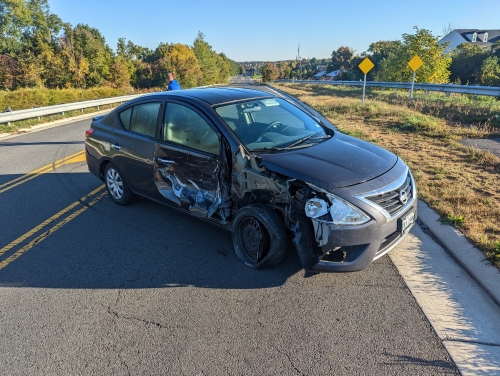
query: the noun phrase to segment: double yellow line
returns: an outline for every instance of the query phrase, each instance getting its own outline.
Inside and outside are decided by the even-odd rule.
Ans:
[[[15,240],[6,246],[0,249],[0,258],[15,249],[21,247],[7,258],[0,262],[0,270],[4,268],[18,258],[45,239],[50,235],[68,223],[104,197],[107,193],[103,184],[101,186],[68,206]],[[54,223],[60,219],[60,222]],[[39,232],[40,234],[36,236]]]
[[[35,170],[1,185],[0,186],[0,194],[5,192],[28,181],[37,177],[43,174],[53,171],[58,168],[66,164],[81,162],[85,161],[85,150],[79,152],[47,165]]]

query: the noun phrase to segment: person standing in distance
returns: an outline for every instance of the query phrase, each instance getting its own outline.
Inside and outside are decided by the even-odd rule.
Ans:
[[[168,85],[167,89],[168,91],[173,90],[182,90],[182,87],[174,77],[174,75],[171,71],[167,73]]]

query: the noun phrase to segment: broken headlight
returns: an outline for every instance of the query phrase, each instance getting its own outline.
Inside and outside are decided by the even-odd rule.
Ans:
[[[316,198],[312,198],[307,201],[305,205],[305,210],[306,216],[313,218],[317,218],[322,216],[328,213],[328,206],[326,202],[324,200]]]
[[[329,211],[332,218],[332,222],[337,225],[359,225],[367,222],[371,219],[358,208],[346,201],[330,193],[327,196],[331,204]]]

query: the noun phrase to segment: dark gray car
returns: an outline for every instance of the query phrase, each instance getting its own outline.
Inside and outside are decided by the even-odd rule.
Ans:
[[[246,88],[220,87],[157,93],[143,96],[122,105],[106,116],[94,118],[91,127],[86,133],[86,153],[89,170],[105,182],[110,196],[116,203],[126,205],[136,194],[173,207],[231,231],[236,254],[249,267],[260,268],[277,266],[285,256],[289,238],[294,245],[305,269],[317,271],[360,271],[393,248],[408,232],[417,217],[417,192],[411,172],[401,159],[382,148],[341,133],[321,115],[298,101],[270,89],[258,90]]]

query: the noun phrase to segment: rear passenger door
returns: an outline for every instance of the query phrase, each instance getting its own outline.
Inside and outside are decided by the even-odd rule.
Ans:
[[[184,103],[171,101],[166,103],[163,120],[160,129],[159,139],[156,145],[154,156],[155,183],[158,190],[167,202],[175,204],[194,215],[203,218],[209,218],[216,212],[223,199],[219,185],[220,157],[220,135],[212,123],[204,114],[193,107]]]
[[[148,101],[136,103],[118,113],[118,117],[121,124],[121,129],[117,131],[115,143],[112,144],[113,154],[112,158],[114,162],[123,174],[133,191],[153,198],[157,197],[157,193],[153,179],[153,161],[160,110],[162,107],[162,102],[158,101]]]

